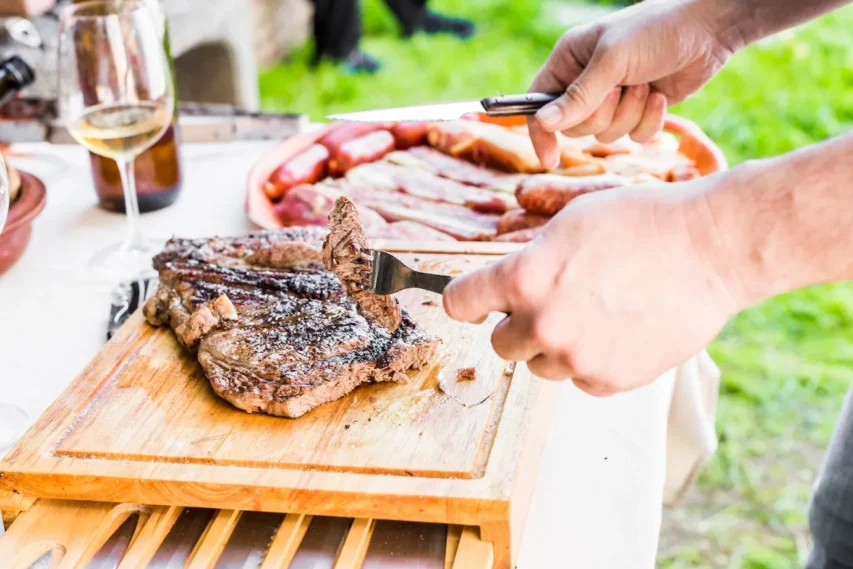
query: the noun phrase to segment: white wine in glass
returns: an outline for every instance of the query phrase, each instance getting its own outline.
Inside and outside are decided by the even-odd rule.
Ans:
[[[100,251],[90,260],[90,267],[120,280],[134,279],[151,272],[151,258],[157,252],[159,243],[147,240],[141,233],[133,163],[136,157],[157,142],[171,123],[174,106],[174,85],[156,16],[145,0],[96,0],[70,5],[62,14],[59,39],[59,106],[68,131],[82,145],[95,154],[115,160],[119,168],[124,193],[127,227],[125,239]]]

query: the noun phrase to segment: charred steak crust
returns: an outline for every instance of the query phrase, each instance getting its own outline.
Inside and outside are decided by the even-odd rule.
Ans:
[[[335,273],[349,294],[357,302],[360,313],[370,320],[374,320],[392,332],[396,331],[401,323],[401,310],[396,299],[389,295],[376,295],[364,290],[370,283],[371,269],[367,252],[369,248],[355,204],[346,197],[339,197],[329,215],[329,232],[324,241],[322,255],[325,268]]]
[[[160,275],[159,288],[143,309],[147,320],[153,326],[169,325],[182,345],[196,355],[216,394],[244,411],[295,418],[324,403],[339,399],[363,383],[407,380],[406,370],[423,368],[433,358],[438,340],[426,334],[404,311],[400,311],[400,325],[393,333],[376,321],[366,319],[358,312],[356,302],[346,293],[336,275],[321,267],[321,246],[328,231],[320,226],[259,232],[239,238],[171,239],[153,262]]]

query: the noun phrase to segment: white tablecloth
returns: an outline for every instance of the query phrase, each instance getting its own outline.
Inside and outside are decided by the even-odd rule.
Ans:
[[[615,569],[653,567],[663,502],[678,497],[714,449],[713,425],[717,382],[715,366],[702,354],[644,389],[607,399],[594,399],[566,383],[560,392],[519,560],[519,568],[565,567]],[[77,146],[17,145],[16,153],[31,152],[31,156],[11,159],[15,166],[38,175],[48,187],[48,206],[37,220],[31,244],[20,262],[0,278],[0,401],[22,406],[33,422],[103,345],[109,305],[108,287],[86,277],[79,269],[96,249],[122,237],[124,217],[97,209],[86,152]],[[144,232],[164,240],[174,234],[186,237],[237,234],[250,229],[243,206],[247,170],[269,143],[247,143],[183,145],[184,193],[175,206],[143,215]]]

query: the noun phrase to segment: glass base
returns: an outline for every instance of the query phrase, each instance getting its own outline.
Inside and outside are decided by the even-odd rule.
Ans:
[[[157,241],[143,238],[135,242],[132,246],[128,246],[123,243],[116,244],[106,247],[94,255],[88,263],[88,268],[98,274],[116,281],[126,281],[148,276],[152,276],[156,274],[152,264],[152,258],[162,250],[163,244]]]
[[[0,455],[11,448],[23,434],[28,424],[28,416],[23,410],[16,406],[10,404],[0,403]]]

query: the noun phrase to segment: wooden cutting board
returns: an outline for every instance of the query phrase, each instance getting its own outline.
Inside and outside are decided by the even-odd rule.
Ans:
[[[296,420],[244,413],[214,395],[195,358],[180,347],[169,328],[151,328],[137,312],[0,463],[0,489],[8,498],[18,496],[201,507],[460,524],[480,526],[482,538],[495,544],[496,567],[508,567],[524,523],[553,402],[552,383],[535,379],[523,365],[516,366],[500,359],[491,349],[490,336],[499,314],[480,326],[453,322],[444,313],[439,295],[412,289],[398,294],[401,303],[427,331],[443,339],[435,364],[410,375],[409,383],[363,386],[342,399],[320,407]],[[519,246],[513,244],[453,242],[430,245],[373,243],[396,252],[411,266],[436,273],[459,274],[485,265]],[[457,381],[458,368],[475,366],[476,380]]]

